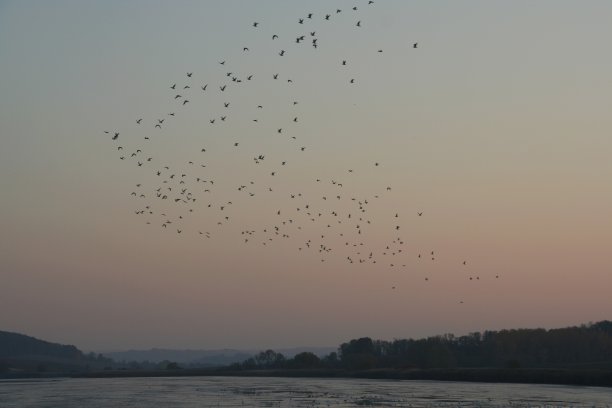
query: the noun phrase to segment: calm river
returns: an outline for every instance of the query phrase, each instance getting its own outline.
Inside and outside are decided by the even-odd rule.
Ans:
[[[602,388],[540,385],[463,383],[453,382],[369,380],[353,379],[241,378],[237,377],[175,377],[167,378],[62,379],[42,380],[12,380],[0,381],[0,407],[43,407],[72,408],[123,407],[127,408],[162,407],[184,408],[201,407],[471,407],[612,407],[612,389]]]

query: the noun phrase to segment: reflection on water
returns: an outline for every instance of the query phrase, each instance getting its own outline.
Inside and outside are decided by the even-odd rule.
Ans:
[[[204,407],[484,407],[612,407],[612,389],[603,388],[510,384],[487,384],[450,382],[341,379],[251,378],[227,377],[197,377],[177,378],[168,378],[63,379],[45,380],[16,380],[0,381],[0,407],[56,407],[60,408],[101,407],[176,407],[181,408]]]

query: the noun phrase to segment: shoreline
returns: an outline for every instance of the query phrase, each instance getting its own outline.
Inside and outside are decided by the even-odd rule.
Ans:
[[[589,370],[532,368],[522,369],[482,368],[434,369],[382,369],[360,370],[327,369],[263,370],[234,370],[218,368],[220,369],[187,369],[144,371],[129,370],[106,371],[86,373],[76,373],[66,376],[73,378],[126,378],[149,377],[208,377],[212,376],[225,377],[275,377],[298,378],[340,378],[394,380],[415,380],[496,383],[510,383],[583,386],[612,387],[612,370],[587,369]]]

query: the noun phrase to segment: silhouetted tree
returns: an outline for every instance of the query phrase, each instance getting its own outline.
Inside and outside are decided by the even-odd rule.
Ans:
[[[311,352],[303,352],[293,356],[295,357],[287,362],[291,368],[302,368],[300,369],[309,368],[314,368],[319,367],[321,362],[318,356]]]
[[[177,364],[179,363],[173,362],[169,362],[166,366],[165,370],[177,370],[182,368]]]
[[[284,363],[286,359],[283,354],[277,353],[270,349],[259,353],[253,358],[253,362],[256,368],[280,368]]]
[[[348,343],[343,343],[340,347],[340,359],[344,367],[352,369],[367,369],[374,368],[376,365],[378,360],[376,355],[373,341],[369,337],[365,337],[356,340],[352,340]]]
[[[332,352],[322,358],[321,362],[322,364],[323,365],[329,368],[334,368],[339,367],[340,363],[340,361],[336,352]]]

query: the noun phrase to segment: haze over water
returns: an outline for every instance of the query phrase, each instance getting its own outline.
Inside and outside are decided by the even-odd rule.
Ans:
[[[611,131],[612,57],[608,52],[612,3],[600,1],[430,2],[321,0],[305,2],[227,0],[171,3],[132,2],[0,2],[0,286],[0,328],[93,350],[163,347],[182,348],[270,348],[300,345],[335,345],[360,335],[388,339],[517,327],[553,327],[607,319],[612,308],[609,244],[612,240]],[[200,198],[181,235],[157,218],[150,225],[134,212],[145,207],[131,195],[141,183],[151,195],[159,182],[154,171],[170,163],[180,175],[190,159],[208,166],[197,170],[219,186],[213,199]],[[325,245],[335,250],[322,263],[319,251],[297,250],[336,220],[329,212],[355,212],[349,197],[368,198],[366,245],[381,261],[349,264],[343,237],[326,232]],[[325,222],[305,228],[304,238],[278,239],[264,247],[259,238],[245,244],[241,231],[271,229],[291,217],[307,203],[325,212]],[[112,133],[118,132],[127,157],[150,135],[151,168],[120,157]],[[242,77],[255,72],[251,87],[231,87],[222,95],[217,87],[229,69]],[[310,29],[318,32],[320,47],[293,45],[296,32],[309,36]],[[173,85],[192,85],[188,105],[176,103]],[[381,254],[400,236],[405,250],[393,258]],[[225,114],[224,102],[230,102],[226,127],[211,127],[209,120]],[[215,98],[205,99],[199,87],[209,82]],[[257,195],[251,197],[235,188],[245,184]],[[266,153],[264,164],[255,164],[252,156]],[[164,129],[153,128],[158,118],[165,118]],[[207,202],[213,201],[217,212],[207,212]],[[299,25],[310,11],[315,18]],[[218,206],[233,202],[222,214]],[[197,231],[212,231],[210,240]],[[322,17],[331,12],[329,25]]]

